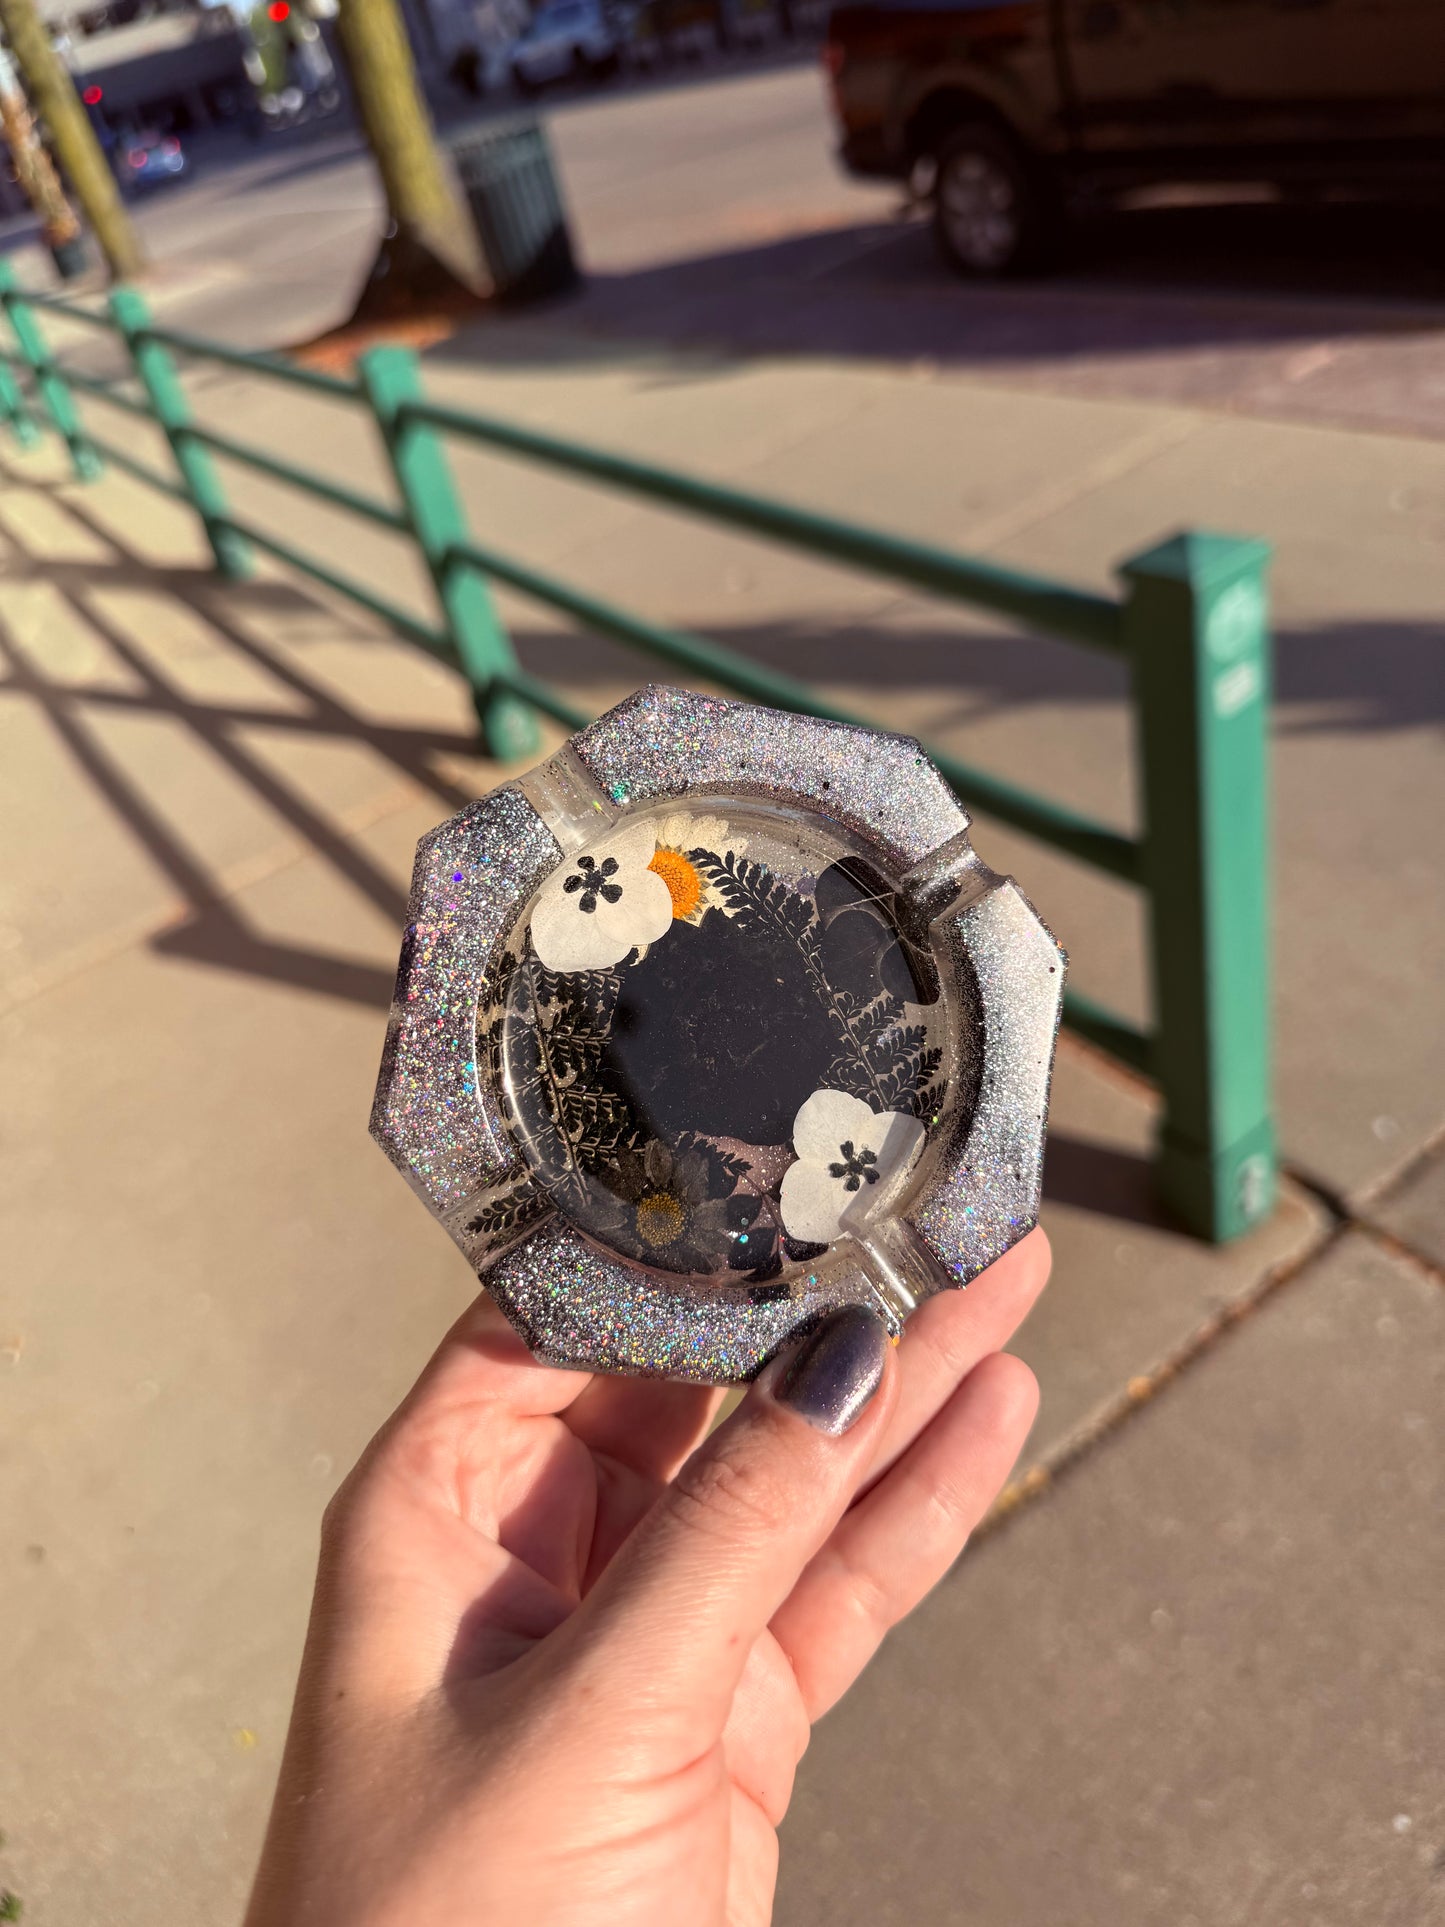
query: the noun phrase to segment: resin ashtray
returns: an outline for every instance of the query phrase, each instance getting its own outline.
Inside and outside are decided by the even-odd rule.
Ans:
[[[896,1330],[923,1296],[966,1283],[1036,1222],[1047,1095],[1065,971],[1062,952],[1014,883],[983,866],[968,843],[968,815],[912,740],[656,687],[628,699],[528,775],[471,805],[422,841],[371,1129],[481,1273],[496,1300],[538,1356],[565,1365],[721,1382],[749,1377],[802,1325],[849,1301],[873,1304]]]

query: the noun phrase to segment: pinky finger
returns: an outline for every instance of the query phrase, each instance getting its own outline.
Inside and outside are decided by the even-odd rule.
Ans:
[[[810,1718],[816,1721],[853,1683],[892,1626],[902,1620],[946,1573],[1005,1482],[1030,1430],[1038,1405],[1037,1385],[1028,1367],[1011,1354],[994,1354],[981,1362],[884,1478],[842,1519],[771,1622],[771,1630],[791,1662]]]

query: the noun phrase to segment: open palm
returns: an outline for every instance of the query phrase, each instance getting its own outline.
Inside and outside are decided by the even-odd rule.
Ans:
[[[249,1920],[252,1927],[632,1926],[753,1927],[770,1919],[780,1821],[812,1723],[845,1691],[882,1639],[947,1569],[1006,1477],[1032,1420],[1036,1394],[1027,1367],[999,1352],[1047,1279],[1048,1246],[1036,1232],[962,1293],[943,1293],[919,1310],[856,1425],[837,1438],[803,1422],[776,1393],[778,1366],[709,1438],[720,1394],[700,1388],[583,1375],[539,1366],[484,1299],[463,1318],[331,1505],[291,1736]]]

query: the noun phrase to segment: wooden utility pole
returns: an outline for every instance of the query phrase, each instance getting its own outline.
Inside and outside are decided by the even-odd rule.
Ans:
[[[386,236],[357,312],[400,311],[461,287],[475,292],[483,281],[478,246],[471,224],[458,203],[426,109],[398,0],[340,0],[337,28],[363,129],[376,161],[395,232]]]
[[[77,96],[71,76],[54,49],[33,0],[0,0],[0,23],[34,109],[117,281],[135,277],[145,267],[145,257],[123,204],[117,182],[105,158],[92,125]]]

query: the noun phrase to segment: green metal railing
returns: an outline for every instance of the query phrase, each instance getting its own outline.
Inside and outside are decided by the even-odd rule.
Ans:
[[[806,685],[710,640],[649,621],[487,545],[470,529],[447,455],[448,439],[468,441],[951,601],[977,607],[1119,658],[1130,670],[1144,832],[1136,839],[930,747],[929,752],[964,801],[1146,894],[1156,1028],[1149,1034],[1074,992],[1065,999],[1065,1021],[1082,1037],[1155,1081],[1162,1099],[1155,1172],[1162,1195],[1193,1230],[1217,1240],[1235,1237],[1268,1214],[1275,1198],[1276,1158],[1269,1083],[1266,728],[1270,678],[1264,544],[1203,534],[1181,534],[1123,564],[1118,599],[1083,591],[427,399],[415,354],[392,346],[370,350],[352,381],[157,326],[135,289],[116,288],[104,312],[20,288],[0,260],[0,297],[15,348],[0,348],[0,419],[26,447],[47,427],[64,438],[75,475],[89,480],[108,462],[196,511],[222,574],[245,577],[257,548],[348,598],[460,671],[471,688],[485,750],[507,760],[536,753],[539,711],[574,730],[592,719],[521,667],[491,598],[497,581],[598,633],[720,688],[779,707],[865,725],[871,720],[825,701]],[[194,421],[176,357],[216,363],[365,409],[377,424],[397,500],[384,502]],[[433,586],[437,619],[429,623],[231,511],[214,464],[218,455],[415,542]],[[134,376],[130,386],[61,366],[38,318],[47,311],[120,338]],[[170,476],[94,433],[77,408],[75,392],[161,429],[175,465]]]

